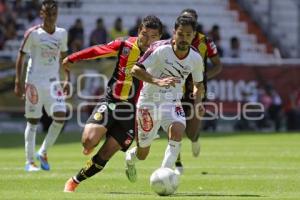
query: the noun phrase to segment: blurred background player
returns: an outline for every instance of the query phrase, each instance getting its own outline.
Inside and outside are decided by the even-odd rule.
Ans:
[[[39,169],[34,162],[35,140],[37,125],[42,115],[42,107],[44,106],[48,114],[52,116],[54,120],[50,126],[46,137],[36,156],[41,163],[42,170],[51,170],[47,158],[47,149],[54,144],[64,124],[64,119],[66,115],[66,108],[64,100],[64,93],[59,82],[59,70],[62,58],[66,56],[67,48],[67,33],[65,29],[57,27],[56,23],[58,12],[57,2],[52,0],[44,0],[39,14],[43,20],[43,24],[30,28],[25,34],[23,42],[20,48],[16,63],[15,93],[18,97],[23,98],[24,92],[24,87],[21,82],[22,76],[22,69],[26,53],[30,55],[25,83],[25,116],[27,120],[27,125],[25,131],[25,142],[26,160],[25,171],[38,171]],[[63,90],[67,93],[69,92],[66,84]],[[65,74],[66,81],[69,81],[69,74]]]
[[[218,52],[216,46],[212,40],[207,37],[202,33],[198,32],[192,42],[192,46],[196,48],[199,52],[203,59],[204,65],[204,79],[205,93],[206,91],[206,86],[207,80],[212,78],[221,72],[222,66]],[[193,80],[191,75],[189,75],[186,81],[185,88],[185,92],[184,96],[182,100],[183,106],[186,116],[190,116],[192,117],[187,119],[186,124],[186,130],[185,130],[187,137],[191,140],[192,144],[192,152],[194,157],[198,157],[200,152],[200,144],[198,140],[199,138],[199,130],[201,126],[201,122],[200,118],[196,117],[196,115],[191,116],[191,112],[190,108],[192,107],[186,105],[194,102],[192,93],[193,89]],[[181,16],[191,16],[197,21],[198,17],[197,12],[193,9],[185,9],[181,12]],[[176,171],[179,173],[183,173],[183,166],[181,161],[180,154],[176,162]],[[211,61],[212,66],[208,67],[207,58]],[[202,116],[205,115],[203,111]],[[205,100],[206,94],[203,100]]]
[[[145,160],[149,153],[152,141],[154,140],[160,127],[162,127],[167,133],[169,140],[161,166],[164,168],[173,168],[180,151],[182,136],[185,130],[186,122],[184,112],[180,101],[183,94],[182,88],[188,75],[192,74],[194,82],[193,94],[195,98],[192,106],[196,113],[203,112],[201,102],[204,94],[203,77],[204,68],[202,59],[197,50],[191,48],[191,43],[196,33],[196,20],[189,16],[179,16],[176,20],[173,35],[173,39],[169,40],[163,40],[153,44],[145,54],[133,68],[131,72],[137,78],[145,82],[140,95],[137,105],[138,145],[126,152],[126,174],[130,182],[136,182],[137,176],[135,166],[136,161],[141,160]]]
[[[106,137],[105,141],[98,152],[87,162],[86,166],[79,171],[77,175],[71,178],[66,182],[64,192],[74,192],[79,183],[101,171],[114,154],[119,150],[126,151],[129,147],[134,139],[135,135],[135,106],[141,87],[140,81],[132,77],[129,72],[141,55],[145,52],[152,42],[159,40],[162,33],[162,23],[156,16],[148,16],[143,19],[138,32],[138,37],[132,37],[115,40],[107,44],[95,46],[91,47],[68,56],[63,62],[65,69],[69,70],[69,64],[83,60],[88,60],[103,57],[117,57],[118,59],[113,75],[109,82],[105,99],[101,100],[86,123],[82,136],[82,143],[84,148],[83,153],[86,155],[90,154],[104,136]]]

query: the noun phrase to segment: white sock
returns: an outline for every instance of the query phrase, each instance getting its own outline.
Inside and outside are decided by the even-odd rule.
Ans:
[[[35,143],[36,138],[37,124],[35,124],[35,125],[28,122],[27,123],[25,131],[25,147],[26,163],[33,163],[34,161]]]
[[[174,140],[169,140],[169,142],[165,152],[165,154],[161,167],[166,168],[170,168],[172,169],[176,161],[181,148],[181,142],[173,141]]]
[[[45,138],[41,147],[40,146],[39,154],[44,155],[47,153],[48,148],[52,146],[55,142],[60,132],[63,127],[64,123],[58,123],[54,121],[53,121],[49,128],[48,132]]]
[[[126,162],[129,164],[135,164],[138,160],[137,155],[136,157],[137,147],[133,147],[133,148],[127,151],[129,153],[126,153]]]

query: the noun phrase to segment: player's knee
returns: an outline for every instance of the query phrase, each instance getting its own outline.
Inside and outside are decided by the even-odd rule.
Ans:
[[[98,141],[95,140],[97,139],[90,137],[83,137],[82,140],[82,144],[84,148],[89,150],[90,149],[94,148],[96,145],[97,147]]]
[[[64,123],[66,120],[66,113],[64,112],[55,112],[53,115],[53,120],[58,123]]]
[[[34,118],[27,118],[27,120],[29,123],[34,125],[38,124],[38,123],[40,119]]]
[[[149,148],[151,147],[143,148],[138,147],[136,154],[136,157],[140,160],[146,160],[147,157],[149,153]]]
[[[183,124],[179,122],[174,122],[176,123],[172,123],[169,128],[169,138],[172,140],[177,141],[181,141],[183,133],[185,129],[185,128],[184,124]]]
[[[87,124],[84,129],[82,136],[82,143],[83,147],[87,149],[91,149],[98,145],[98,144],[103,136],[106,132],[107,131],[106,128],[102,127],[98,125],[92,124]]]

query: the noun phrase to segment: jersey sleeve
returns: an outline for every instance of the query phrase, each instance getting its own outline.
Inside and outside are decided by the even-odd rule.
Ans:
[[[158,48],[151,48],[151,46],[139,60],[137,63],[137,65],[146,69],[156,68],[158,66],[159,62],[159,54],[162,53]]]
[[[122,41],[120,40],[116,40],[107,44],[101,45],[96,45],[85,49],[75,53],[71,54],[68,58],[70,62],[76,62],[82,60],[93,60],[93,59],[109,57],[117,56],[121,46]]]
[[[67,31],[64,30],[63,35],[61,48],[61,52],[67,52],[68,50],[68,44],[67,46],[68,39],[68,35]]]
[[[201,82],[203,81],[203,77],[204,69],[203,61],[200,55],[199,55],[195,61],[194,64],[192,72],[193,81],[196,82]]]
[[[32,31],[28,31],[24,34],[24,38],[21,45],[20,50],[21,52],[26,53],[30,53],[33,42],[33,35]]]
[[[217,47],[215,43],[209,38],[206,39],[207,52],[207,56],[209,57],[213,57],[217,55],[218,55]]]

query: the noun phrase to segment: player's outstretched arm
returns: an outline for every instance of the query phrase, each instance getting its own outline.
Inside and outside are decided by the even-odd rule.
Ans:
[[[69,86],[70,78],[70,68],[69,63],[63,64],[63,60],[62,63],[62,65],[64,69],[63,68],[64,80],[63,87],[63,91],[65,95],[69,95],[70,93],[70,84]],[[67,55],[67,52],[61,52],[61,59],[65,59]]]
[[[160,87],[171,86],[175,87],[175,83],[178,82],[178,78],[176,77],[168,77],[161,79],[156,78],[149,73],[144,69],[141,67],[137,65],[134,65],[131,71],[131,75],[142,81],[157,85],[158,86]]]
[[[24,92],[21,82],[22,73],[23,69],[23,67],[25,56],[26,54],[21,51],[19,51],[16,62],[16,66],[15,67],[16,71],[15,84],[14,92],[18,98],[23,98]]]
[[[207,78],[210,79],[214,77],[219,74],[222,70],[223,67],[221,62],[220,59],[219,55],[216,55],[212,57],[211,56],[210,61],[211,61],[213,66],[212,67],[208,67],[207,74]]]
[[[193,92],[195,108],[197,109],[196,112],[198,112],[199,116],[203,116],[203,115],[205,111],[205,109],[202,103],[202,99],[204,98],[205,94],[205,88],[203,83],[201,82],[194,82],[194,87]]]

